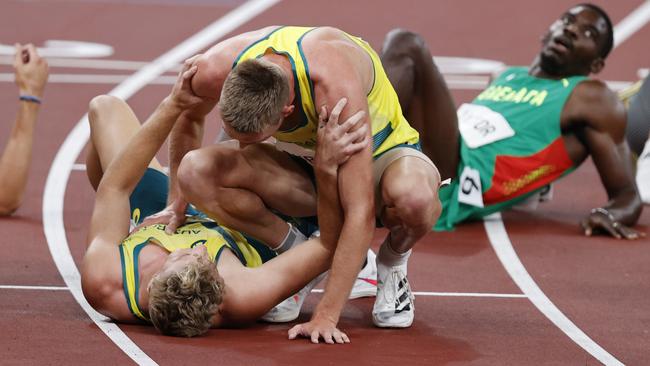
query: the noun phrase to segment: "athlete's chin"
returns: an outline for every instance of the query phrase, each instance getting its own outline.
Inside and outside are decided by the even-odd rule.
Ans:
[[[556,53],[549,50],[544,50],[540,55],[540,67],[547,73],[551,75],[560,75],[564,72],[566,64],[566,60]]]

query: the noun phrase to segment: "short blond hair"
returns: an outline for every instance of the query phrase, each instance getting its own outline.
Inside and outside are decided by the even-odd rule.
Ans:
[[[282,109],[289,101],[289,90],[288,79],[280,68],[268,62],[257,59],[249,59],[238,64],[229,74],[224,83],[220,100],[218,104],[223,122],[227,124],[236,131],[242,133],[258,133],[263,131],[265,127],[278,122],[282,117]]]
[[[164,276],[160,275],[153,278],[149,292],[149,316],[154,326],[163,334],[174,336],[191,337],[203,334],[211,327],[211,318],[218,312],[218,308],[223,300],[224,286],[223,280],[217,274],[216,263],[206,260],[200,260],[190,263],[182,270]]]

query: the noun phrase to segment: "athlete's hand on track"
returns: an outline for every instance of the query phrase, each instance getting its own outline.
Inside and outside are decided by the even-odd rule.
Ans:
[[[317,145],[315,157],[315,165],[325,170],[331,169],[336,170],[338,166],[344,163],[353,155],[368,146],[370,139],[368,132],[368,124],[365,123],[355,130],[351,131],[365,116],[365,111],[360,111],[348,118],[345,122],[339,123],[340,114],[347,103],[347,98],[342,98],[335,106],[328,115],[327,107],[323,106],[319,115],[319,126],[317,134]]]
[[[38,55],[35,47],[31,44],[23,45],[15,43],[15,53],[13,65],[15,72],[15,82],[19,89],[20,95],[29,95],[38,97],[42,97],[43,91],[49,75],[47,61]]]
[[[320,319],[312,319],[310,322],[296,325],[288,331],[288,339],[295,339],[301,337],[310,338],[311,342],[317,344],[321,338],[328,344],[333,344],[337,343],[341,344],[346,343],[351,343],[347,335],[336,327],[336,323],[326,319]]]
[[[581,225],[586,236],[590,236],[595,233],[605,233],[619,239],[626,239],[631,240],[638,239],[645,236],[645,233],[636,230],[623,224],[615,219],[606,209],[594,209],[586,218],[582,220]]]
[[[165,232],[169,235],[173,234],[179,226],[183,224],[186,220],[185,213],[188,204],[183,200],[176,200],[166,207],[166,208],[159,212],[149,216],[142,221],[134,230],[136,230],[142,227],[157,224],[166,224]]]

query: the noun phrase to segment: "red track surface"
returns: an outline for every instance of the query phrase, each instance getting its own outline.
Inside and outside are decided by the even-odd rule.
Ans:
[[[354,343],[344,346],[310,345],[306,340],[289,342],[285,338],[288,325],[255,325],[244,329],[211,331],[206,337],[182,339],[159,336],[151,327],[122,325],[121,329],[154,360],[161,364],[198,364],[202,362],[226,364],[377,364],[381,363],[430,364],[599,364],[596,360],[552,324],[525,298],[494,298],[418,296],[416,323],[407,330],[381,330],[373,327],[370,317],[372,299],[350,301],[340,323]],[[504,220],[514,246],[528,272],[557,307],[597,343],[625,364],[642,365],[650,363],[650,268],[649,240],[625,242],[607,238],[584,238],[576,224],[587,211],[607,199],[590,162],[556,186],[555,200],[531,214],[505,213]],[[274,24],[334,25],[361,36],[379,49],[385,32],[398,26],[422,33],[435,55],[487,58],[511,64],[529,64],[538,49],[539,34],[572,2],[555,0],[540,2],[502,1],[490,4],[480,1],[429,2],[419,1],[348,1],[306,2],[285,0],[243,26],[237,32]],[[205,6],[198,0],[180,6],[181,1],[6,1],[2,2],[0,43],[29,42],[39,44],[48,39],[80,40],[110,44],[116,49],[112,59],[151,61],[237,6],[241,1],[217,1]],[[3,254],[0,258],[0,285],[65,286],[52,260],[42,228],[43,188],[54,156],[65,138],[84,113],[91,97],[112,90],[113,84],[49,84],[35,139],[35,157],[25,203],[14,218],[0,220]],[[124,364],[132,361],[90,321],[68,291],[0,289],[0,364]],[[431,234],[416,247],[408,272],[415,291],[504,293],[521,294],[496,257],[480,222],[461,226],[453,233]],[[94,195],[82,172],[72,172],[65,200],[65,228],[73,257],[78,264],[85,249],[85,233]],[[650,26],[646,26],[614,52],[602,77],[609,80],[635,81],[637,68],[648,67]],[[148,86],[128,101],[143,119],[169,90],[169,86]],[[16,98],[15,87],[3,81],[0,97],[6,120],[0,127],[2,147],[9,132]],[[628,0],[605,4],[615,24],[643,2]],[[309,298],[300,320],[308,319],[319,295]],[[111,73],[102,71],[52,68],[51,73]],[[459,103],[477,94],[475,90],[453,91]],[[646,212],[639,223],[647,233],[650,217]],[[0,66],[0,73],[11,72],[9,66]],[[216,132],[216,123],[211,123],[210,133]]]

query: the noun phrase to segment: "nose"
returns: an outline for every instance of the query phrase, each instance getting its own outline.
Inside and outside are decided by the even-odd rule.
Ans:
[[[576,40],[578,36],[578,32],[577,25],[573,23],[571,23],[564,26],[563,33],[568,37],[573,40]]]

